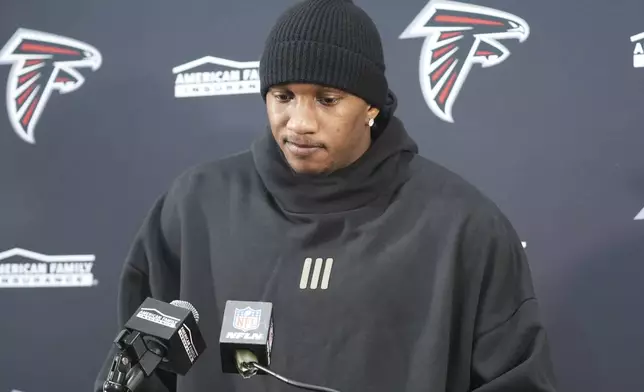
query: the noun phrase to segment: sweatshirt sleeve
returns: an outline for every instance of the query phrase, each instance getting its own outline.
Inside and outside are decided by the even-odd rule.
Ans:
[[[119,281],[117,308],[117,327],[114,336],[123,329],[124,325],[144,300],[149,296],[165,302],[170,302],[179,297],[179,268],[176,259],[169,250],[162,228],[162,215],[167,215],[163,208],[167,198],[163,195],[156,200],[136,235],[126,258]],[[176,388],[176,375],[157,369],[150,378],[145,379],[140,385],[136,392],[174,392]],[[94,392],[102,392],[103,384],[109,373],[113,358],[117,351],[115,345],[111,342],[111,347],[96,379],[94,387]]]
[[[483,261],[477,275],[478,299],[472,357],[471,380],[471,392],[503,392],[507,391],[538,392],[554,392],[556,382],[551,362],[549,345],[546,332],[540,318],[537,299],[534,292],[532,279],[525,252],[518,236],[506,217],[499,212],[481,225],[476,233],[475,259]]]

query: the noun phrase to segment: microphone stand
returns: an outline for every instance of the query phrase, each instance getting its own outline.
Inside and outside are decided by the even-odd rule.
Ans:
[[[114,357],[112,363],[107,379],[103,385],[103,392],[134,392],[146,376],[149,377],[152,373],[163,360],[168,350],[166,346],[157,339],[152,337],[144,336],[139,332],[132,332],[127,329],[123,329],[113,341],[120,351]]]

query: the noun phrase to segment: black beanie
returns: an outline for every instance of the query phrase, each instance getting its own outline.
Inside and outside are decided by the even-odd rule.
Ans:
[[[381,38],[375,24],[367,14],[349,0],[307,0],[293,6],[280,16],[268,36],[260,62],[261,95],[264,100],[270,86],[285,83],[312,83],[337,88],[362,98],[370,105],[382,109],[385,103],[388,89]]]

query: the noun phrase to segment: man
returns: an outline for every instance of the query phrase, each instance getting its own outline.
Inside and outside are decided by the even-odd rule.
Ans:
[[[123,270],[118,303],[121,327],[148,295],[169,303],[178,298],[192,303],[200,313],[200,326],[209,347],[186,376],[179,377],[160,371],[145,381],[138,391],[286,391],[285,385],[269,376],[248,378],[222,373],[217,344],[226,300],[270,301],[274,304],[276,328],[271,367],[286,377],[347,392],[494,391],[549,392],[555,390],[547,340],[539,315],[526,256],[515,230],[495,205],[457,175],[417,154],[417,146],[394,113],[397,101],[387,84],[380,36],[372,20],[358,7],[348,0],[308,0],[291,7],[279,19],[269,35],[260,64],[261,84],[270,126],[247,151],[195,167],[180,176],[152,208],[136,238]],[[113,351],[97,380],[95,390],[100,391]]]

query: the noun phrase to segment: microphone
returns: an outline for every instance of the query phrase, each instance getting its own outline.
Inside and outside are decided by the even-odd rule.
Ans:
[[[232,359],[243,354],[245,359],[252,358],[261,365],[270,366],[273,332],[273,307],[271,303],[263,302],[233,301],[228,300],[225,307],[220,338],[220,352],[223,373],[240,373],[245,379],[257,374],[257,369],[246,369],[242,371],[240,367],[243,361]]]
[[[312,385],[288,379],[269,369],[274,334],[273,321],[273,306],[271,302],[240,301],[228,300],[225,307],[219,343],[222,368],[223,373],[239,373],[243,378],[247,379],[256,375],[263,375],[268,374],[290,385],[307,390],[329,392],[341,392],[333,389]]]
[[[119,350],[113,360],[107,379],[103,385],[103,392],[133,392],[145,378],[150,376],[157,368],[177,374],[185,375],[207,347],[197,324],[199,319],[198,311],[187,301],[174,300],[170,304],[148,297],[139,307],[132,317],[128,320],[123,329],[117,336],[114,341]]]

